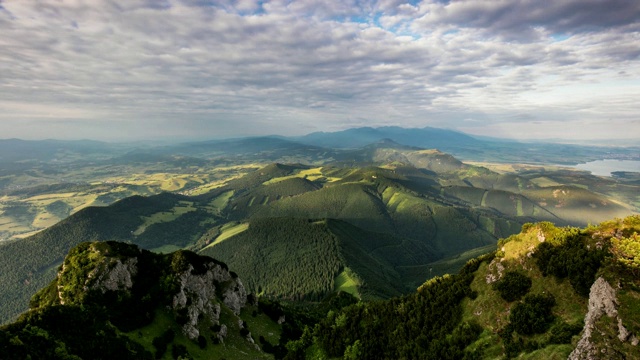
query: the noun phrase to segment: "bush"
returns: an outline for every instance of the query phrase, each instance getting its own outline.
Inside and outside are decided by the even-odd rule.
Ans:
[[[198,338],[198,344],[201,349],[202,349],[206,348],[207,344],[207,340],[206,339],[203,335],[199,335]]]
[[[498,291],[503,299],[508,302],[512,302],[520,299],[520,298],[528,293],[531,287],[532,283],[531,279],[519,271],[507,271],[502,278],[493,285],[494,290]]]
[[[563,322],[551,327],[550,331],[551,335],[549,341],[550,344],[570,344],[573,336],[579,334],[583,327],[581,324],[573,324],[573,325]]]
[[[174,344],[172,347],[172,355],[174,359],[180,359],[178,358],[188,359],[192,359],[192,358],[189,354],[187,349],[186,346],[179,344]]]
[[[527,295],[523,302],[516,305],[512,310],[509,319],[514,328],[519,334],[528,335],[536,334],[545,332],[554,319],[552,308],[555,304],[555,298],[551,295]]]

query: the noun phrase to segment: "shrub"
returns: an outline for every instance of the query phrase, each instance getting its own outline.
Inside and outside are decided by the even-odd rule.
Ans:
[[[570,344],[573,336],[579,334],[583,327],[581,324],[574,324],[572,325],[565,322],[562,322],[551,327],[550,331],[551,335],[549,341],[550,344]]]
[[[507,271],[502,278],[493,285],[494,290],[498,291],[503,299],[508,302],[512,302],[518,300],[523,296],[527,294],[531,287],[532,283],[531,279],[529,277],[518,271]]]
[[[514,330],[520,334],[527,335],[542,333],[546,331],[554,319],[552,308],[555,304],[555,298],[551,295],[527,295],[522,303],[518,303],[512,310],[509,318],[510,322],[513,326]]]

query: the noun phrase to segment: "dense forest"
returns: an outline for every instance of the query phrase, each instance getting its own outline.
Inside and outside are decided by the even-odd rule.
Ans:
[[[12,354],[7,358],[93,358],[99,353],[105,358],[154,358],[203,357],[237,359],[270,357],[292,359],[339,358],[350,359],[472,359],[525,357],[534,359],[565,358],[575,349],[583,330],[588,299],[594,296],[592,286],[597,280],[615,285],[616,322],[605,316],[594,320],[600,335],[591,339],[594,348],[611,360],[640,357],[638,347],[631,344],[640,329],[640,314],[637,310],[640,296],[639,263],[640,215],[583,228],[557,227],[550,223],[525,224],[520,233],[500,240],[498,250],[471,260],[456,274],[436,277],[425,282],[414,292],[384,300],[361,301],[341,291],[335,292],[335,281],[344,270],[339,231],[348,232],[353,225],[333,220],[314,221],[286,218],[254,221],[240,236],[223,241],[247,242],[256,252],[255,256],[278,260],[264,267],[276,271],[279,265],[290,281],[317,282],[316,287],[301,286],[285,302],[271,299],[270,289],[281,285],[267,277],[257,276],[247,282],[259,287],[263,295],[238,316],[222,311],[220,320],[232,325],[227,346],[221,346],[219,335],[223,328],[215,323],[202,329],[202,336],[192,340],[185,338],[180,325],[185,323],[187,314],[177,310],[168,311],[172,296],[180,288],[177,275],[192,268],[191,274],[202,274],[208,261],[227,269],[228,265],[186,250],[160,256],[127,244],[115,242],[82,243],[71,250],[57,279],[34,296],[31,302],[32,309],[13,323],[0,328],[0,354]],[[96,268],[105,269],[103,255],[122,260],[134,256],[139,270],[132,291],[100,294],[86,289]],[[306,242],[298,246],[279,241],[269,244],[279,228],[284,232],[299,231]],[[318,278],[304,277],[300,268],[286,268],[287,263],[308,267],[318,273]],[[266,257],[258,253],[261,247],[251,243],[253,238],[279,253]],[[248,336],[252,335],[262,352],[246,346]],[[305,261],[289,262],[289,256],[301,257]],[[624,340],[619,334],[620,328],[626,329]]]
[[[640,290],[638,275],[640,217],[633,216],[585,228],[558,228],[549,223],[525,224],[521,233],[500,241],[500,251],[473,259],[457,274],[434,278],[424,284],[413,294],[384,301],[362,302],[328,314],[314,326],[308,326],[299,339],[288,343],[287,359],[321,358],[370,359],[476,359],[502,357],[513,358],[525,353],[533,358],[566,357],[573,348],[582,329],[589,289],[598,275],[619,286],[618,303],[621,323],[630,334],[640,334],[640,314],[636,312]],[[599,325],[604,337],[597,345],[612,358],[633,358],[640,355],[639,350],[628,343],[616,340],[618,325]],[[491,282],[497,273],[500,278]],[[494,272],[500,266],[503,272]]]

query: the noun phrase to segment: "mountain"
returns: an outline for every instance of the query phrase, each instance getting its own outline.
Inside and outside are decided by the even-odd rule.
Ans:
[[[478,359],[501,358],[554,359],[627,359],[640,357],[639,337],[640,333],[640,288],[639,245],[640,216],[610,221],[583,229],[554,227],[551,223],[526,224],[520,233],[500,241],[498,251],[470,260],[458,274],[434,278],[426,282],[413,294],[380,302],[360,303],[328,314],[316,326],[307,328],[301,337],[287,346],[290,358],[401,359]]]
[[[563,164],[572,165],[600,159],[619,159],[638,160],[638,147],[612,146],[598,146],[578,145],[544,142],[523,142],[507,139],[499,139],[475,137],[456,131],[431,127],[419,128],[404,128],[391,126],[375,128],[367,127],[355,128],[334,132],[317,132],[302,136],[288,138],[296,142],[328,148],[343,149],[357,149],[379,141],[383,139],[389,139],[400,144],[427,149],[438,149],[465,160],[517,163],[540,164]]]
[[[197,157],[215,158],[232,156],[241,159],[251,159],[254,161],[262,160],[273,161],[296,162],[296,159],[308,162],[312,162],[323,161],[331,156],[334,150],[308,144],[304,144],[291,139],[273,136],[266,136],[262,137],[255,137],[232,139],[192,142],[159,148],[151,149],[147,152],[174,155],[183,155]]]
[[[317,300],[332,292],[348,288],[355,295],[364,299],[380,299],[409,292],[429,277],[457,269],[482,249],[488,252],[498,239],[517,232],[524,222],[547,220],[563,225],[583,225],[630,214],[630,210],[601,194],[609,188],[600,186],[597,193],[576,182],[577,178],[563,179],[545,171],[545,181],[553,186],[540,186],[540,173],[500,174],[481,167],[464,164],[451,155],[435,150],[418,150],[386,141],[352,151],[354,157],[371,166],[343,164],[320,166],[296,164],[272,164],[225,183],[201,195],[192,197],[167,193],[151,197],[133,196],[106,207],[87,207],[46,230],[25,239],[0,243],[0,319],[5,322],[25,309],[28,297],[55,277],[56,268],[70,248],[83,241],[112,240],[130,242],[159,253],[185,248],[204,253],[230,264],[247,282],[250,291],[279,298]],[[306,260],[310,248],[332,260],[316,264]],[[287,274],[295,269],[303,280],[294,283]],[[618,194],[624,189],[620,184],[611,184]],[[284,258],[288,267],[283,271]]]
[[[404,145],[430,149],[435,148],[439,148],[464,147],[468,145],[481,143],[472,137],[462,133],[450,130],[429,127],[421,128],[404,128],[392,126],[375,128],[368,127],[356,128],[331,133],[323,132],[316,132],[300,137],[292,138],[302,143],[310,144],[327,148],[359,148],[386,139]]]
[[[32,298],[29,311],[25,313],[15,322],[0,329],[0,351],[3,359],[47,358],[122,359],[203,358],[213,359],[232,358],[268,358],[256,343],[258,338],[277,342],[281,327],[261,310],[255,298],[247,293],[241,281],[224,263],[186,251],[180,251],[165,255],[158,255],[129,244],[114,242],[84,242],[71,249],[58,270],[57,277]]]
[[[14,322],[0,327],[0,354],[7,359],[42,358],[168,359],[174,358],[243,359],[274,358],[299,359],[333,358],[356,359],[486,359],[501,358],[554,359],[627,359],[640,357],[640,281],[639,250],[640,216],[632,216],[583,228],[557,227],[547,222],[525,224],[519,233],[499,241],[497,250],[468,261],[457,274],[436,277],[425,282],[414,292],[387,300],[355,303],[349,298],[339,295],[305,307],[282,305],[248,295],[242,281],[225,263],[184,250],[162,255],[143,250],[134,245],[116,242],[83,242],[69,251],[52,282],[32,297],[29,309]]]
[[[6,165],[8,163],[23,161],[37,161],[42,162],[56,160],[69,156],[85,155],[98,156],[109,153],[121,147],[111,144],[97,141],[87,140],[66,141],[58,140],[32,140],[10,139],[0,139],[0,164]]]

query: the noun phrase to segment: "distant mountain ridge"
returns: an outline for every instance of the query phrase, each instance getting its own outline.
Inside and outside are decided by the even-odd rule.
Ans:
[[[480,141],[470,136],[463,133],[451,130],[430,127],[420,128],[405,128],[393,126],[375,128],[369,127],[356,128],[335,132],[317,132],[299,137],[292,137],[291,139],[304,143],[331,148],[359,148],[386,139],[404,145],[430,149],[437,148],[445,150],[454,147],[463,147],[471,145],[478,145]]]

